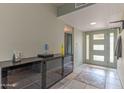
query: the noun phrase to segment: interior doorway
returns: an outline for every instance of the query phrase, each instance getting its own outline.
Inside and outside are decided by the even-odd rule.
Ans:
[[[116,68],[117,64],[116,65],[117,61],[117,60],[114,56],[114,52],[116,43],[117,35],[117,29],[106,29],[104,30],[97,31],[87,32],[85,33],[86,45],[86,63],[97,65],[102,66],[114,68]]]
[[[72,33],[65,33],[65,54],[68,55],[72,55]]]
[[[70,26],[66,25],[64,29],[64,43],[65,51],[65,55],[73,55],[73,28]]]

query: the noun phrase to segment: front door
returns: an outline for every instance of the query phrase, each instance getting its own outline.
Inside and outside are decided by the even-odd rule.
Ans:
[[[102,66],[115,68],[116,66],[116,61],[117,61],[115,57],[114,56],[115,44],[117,36],[117,29],[106,29],[108,30],[94,31],[90,32],[86,32],[86,62],[88,63]]]

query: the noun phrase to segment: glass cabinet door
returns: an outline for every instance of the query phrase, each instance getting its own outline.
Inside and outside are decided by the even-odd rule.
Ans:
[[[22,65],[15,67],[10,67],[6,69],[5,67],[5,71],[6,70],[5,72],[3,68],[4,73],[3,71],[4,75],[6,71],[6,75],[3,76],[3,82],[2,82],[5,86],[7,89],[40,89],[42,85],[41,79],[42,81],[41,72],[41,64],[42,66],[41,62],[37,63],[37,62],[34,64],[30,64]]]

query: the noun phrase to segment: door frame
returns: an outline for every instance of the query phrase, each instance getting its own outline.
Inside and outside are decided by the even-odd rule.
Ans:
[[[90,48],[89,53],[89,60],[86,59],[86,50],[85,53],[85,63],[97,65],[102,66],[113,68],[116,68],[117,66],[117,59],[114,55],[114,62],[112,63],[111,64],[109,60],[110,58],[110,51],[109,53],[110,49],[110,46],[109,48],[110,42],[109,43],[110,39],[109,40],[110,36],[109,38],[110,33],[114,32],[114,50],[115,48],[117,37],[117,32],[118,34],[117,28],[112,28],[110,29],[105,29],[101,30],[91,31],[85,32],[85,51],[87,47],[86,44],[86,35],[89,35],[89,50]],[[94,62],[92,62],[93,48],[92,50],[93,46],[93,42],[96,42],[94,41],[93,40],[93,34],[100,34],[104,33],[105,35],[104,34],[105,40],[101,41],[103,40],[99,40],[98,42],[101,42],[99,41],[104,42],[100,44],[104,44],[104,53],[101,53],[101,55],[104,55],[105,62],[100,64],[98,62],[100,61],[96,62],[98,61]],[[101,43],[97,43],[95,44],[99,44]],[[100,55],[99,53],[98,55]]]

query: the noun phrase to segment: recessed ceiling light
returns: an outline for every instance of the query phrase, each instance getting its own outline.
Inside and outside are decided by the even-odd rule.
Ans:
[[[91,22],[90,25],[95,25],[97,23],[95,22]]]

